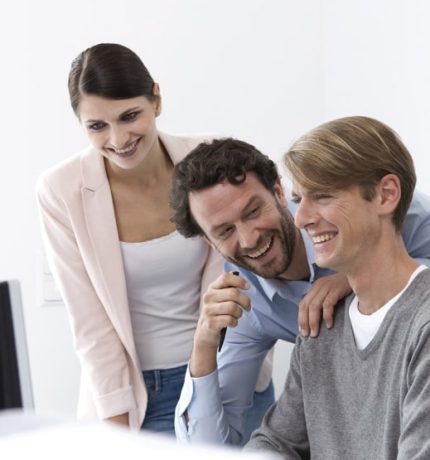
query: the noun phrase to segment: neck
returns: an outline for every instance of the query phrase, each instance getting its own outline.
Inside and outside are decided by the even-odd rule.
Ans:
[[[296,233],[295,244],[291,263],[287,270],[279,277],[289,280],[300,280],[309,279],[310,273],[306,251],[302,235],[298,229],[296,229]]]
[[[360,263],[361,269],[357,268],[345,273],[347,277],[352,289],[357,296],[359,303],[359,309],[362,314],[372,314],[383,306],[391,299],[399,293],[406,285],[411,275],[416,269],[418,265],[407,253],[400,235],[398,235],[390,244],[380,245],[378,249],[373,248],[370,255],[367,260]]]

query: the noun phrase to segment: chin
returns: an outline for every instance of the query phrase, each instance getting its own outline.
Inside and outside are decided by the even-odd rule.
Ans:
[[[341,272],[345,270],[342,269],[346,266],[339,260],[333,260],[324,259],[320,261],[317,258],[316,262],[319,267],[332,270],[337,272]]]
[[[316,257],[316,263],[319,267],[324,268],[333,269],[333,261],[332,263],[329,259],[325,258]]]
[[[285,272],[288,267],[286,269],[286,264],[270,264],[268,265],[261,266],[259,267],[255,267],[254,272],[258,274],[264,278],[276,278],[280,276]]]

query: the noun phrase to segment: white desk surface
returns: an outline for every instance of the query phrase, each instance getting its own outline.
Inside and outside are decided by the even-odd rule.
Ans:
[[[245,453],[237,449],[207,445],[197,445],[179,444],[175,439],[165,436],[143,432],[134,433],[125,428],[119,427],[102,422],[94,424],[82,424],[70,421],[61,421],[54,418],[42,418],[29,413],[0,411],[0,459],[19,460],[33,458],[47,460],[99,460],[122,459],[163,460],[169,458],[173,460],[236,460],[244,459],[255,460],[271,460],[279,458],[268,454],[252,453]]]

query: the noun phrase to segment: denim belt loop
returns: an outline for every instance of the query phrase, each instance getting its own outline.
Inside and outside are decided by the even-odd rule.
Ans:
[[[156,370],[154,371],[155,391],[162,391],[162,381],[161,374],[160,370]]]

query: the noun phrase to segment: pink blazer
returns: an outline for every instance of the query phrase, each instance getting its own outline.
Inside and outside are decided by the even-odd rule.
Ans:
[[[67,308],[72,328],[75,348],[79,357],[82,369],[78,413],[79,419],[104,418],[128,412],[131,428],[138,430],[144,419],[147,402],[147,394],[136,352],[131,325],[124,272],[111,193],[105,170],[103,158],[95,149],[89,147],[44,173],[38,180],[37,189],[42,229],[48,260]],[[160,138],[175,165],[192,149],[208,137],[201,136],[187,137],[159,133]],[[222,258],[210,248],[202,279],[202,293],[206,290],[207,285],[217,277],[222,270]]]

